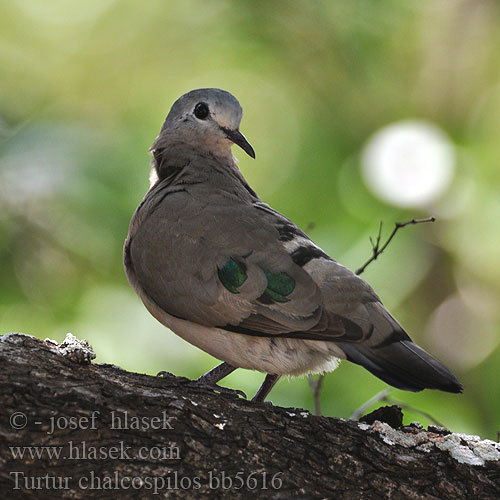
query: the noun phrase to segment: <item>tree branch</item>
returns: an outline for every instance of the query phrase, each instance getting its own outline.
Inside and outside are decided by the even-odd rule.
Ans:
[[[192,381],[170,375],[159,377],[130,373],[113,366],[90,364],[93,354],[89,346],[69,337],[61,346],[16,333],[0,337],[0,464],[0,489],[4,498],[81,499],[219,498],[244,499],[344,498],[349,499],[498,498],[500,491],[500,445],[436,428],[426,431],[415,425],[396,430],[378,421],[371,425],[343,419],[316,417],[303,410],[255,403],[224,393],[219,394]]]

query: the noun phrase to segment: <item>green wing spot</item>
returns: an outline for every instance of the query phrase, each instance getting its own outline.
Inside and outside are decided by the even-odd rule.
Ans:
[[[285,297],[292,293],[295,287],[295,281],[289,276],[285,273],[281,272],[280,273],[276,273],[264,272],[268,282],[268,285],[263,295],[266,295],[276,302],[281,302],[281,303],[290,301]]]
[[[234,294],[239,294],[238,288],[245,282],[247,278],[246,269],[245,265],[237,262],[231,258],[229,258],[225,265],[221,268],[218,268],[218,275],[221,282],[227,290]]]

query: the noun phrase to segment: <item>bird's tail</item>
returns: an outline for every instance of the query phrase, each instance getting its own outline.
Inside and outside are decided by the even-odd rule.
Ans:
[[[348,360],[362,366],[379,378],[389,384],[400,389],[417,392],[426,388],[435,389],[460,394],[463,390],[463,386],[453,374],[441,363],[417,345],[410,340],[401,340],[379,347],[374,347],[353,343],[337,343],[345,353]]]

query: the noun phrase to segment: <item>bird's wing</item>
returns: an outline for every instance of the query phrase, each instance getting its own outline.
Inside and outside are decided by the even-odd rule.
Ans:
[[[150,194],[136,216],[137,222],[132,222],[129,250],[133,272],[144,291],[167,313],[204,325],[221,327],[244,334],[263,336],[277,335],[315,340],[361,341],[374,332],[365,303],[380,302],[368,284],[331,259],[288,219],[261,202],[243,203],[212,192],[205,199],[183,190],[175,192],[158,189]]]

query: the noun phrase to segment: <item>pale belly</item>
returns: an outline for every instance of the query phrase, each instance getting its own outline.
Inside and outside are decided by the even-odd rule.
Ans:
[[[260,337],[231,332],[218,328],[212,328],[196,324],[170,315],[161,309],[145,293],[139,293],[146,307],[155,318],[185,340],[218,359],[237,367],[255,370],[266,373],[281,375],[299,376],[309,374],[328,372],[334,370],[345,355],[334,343],[322,341],[310,341],[299,339],[276,338]]]

